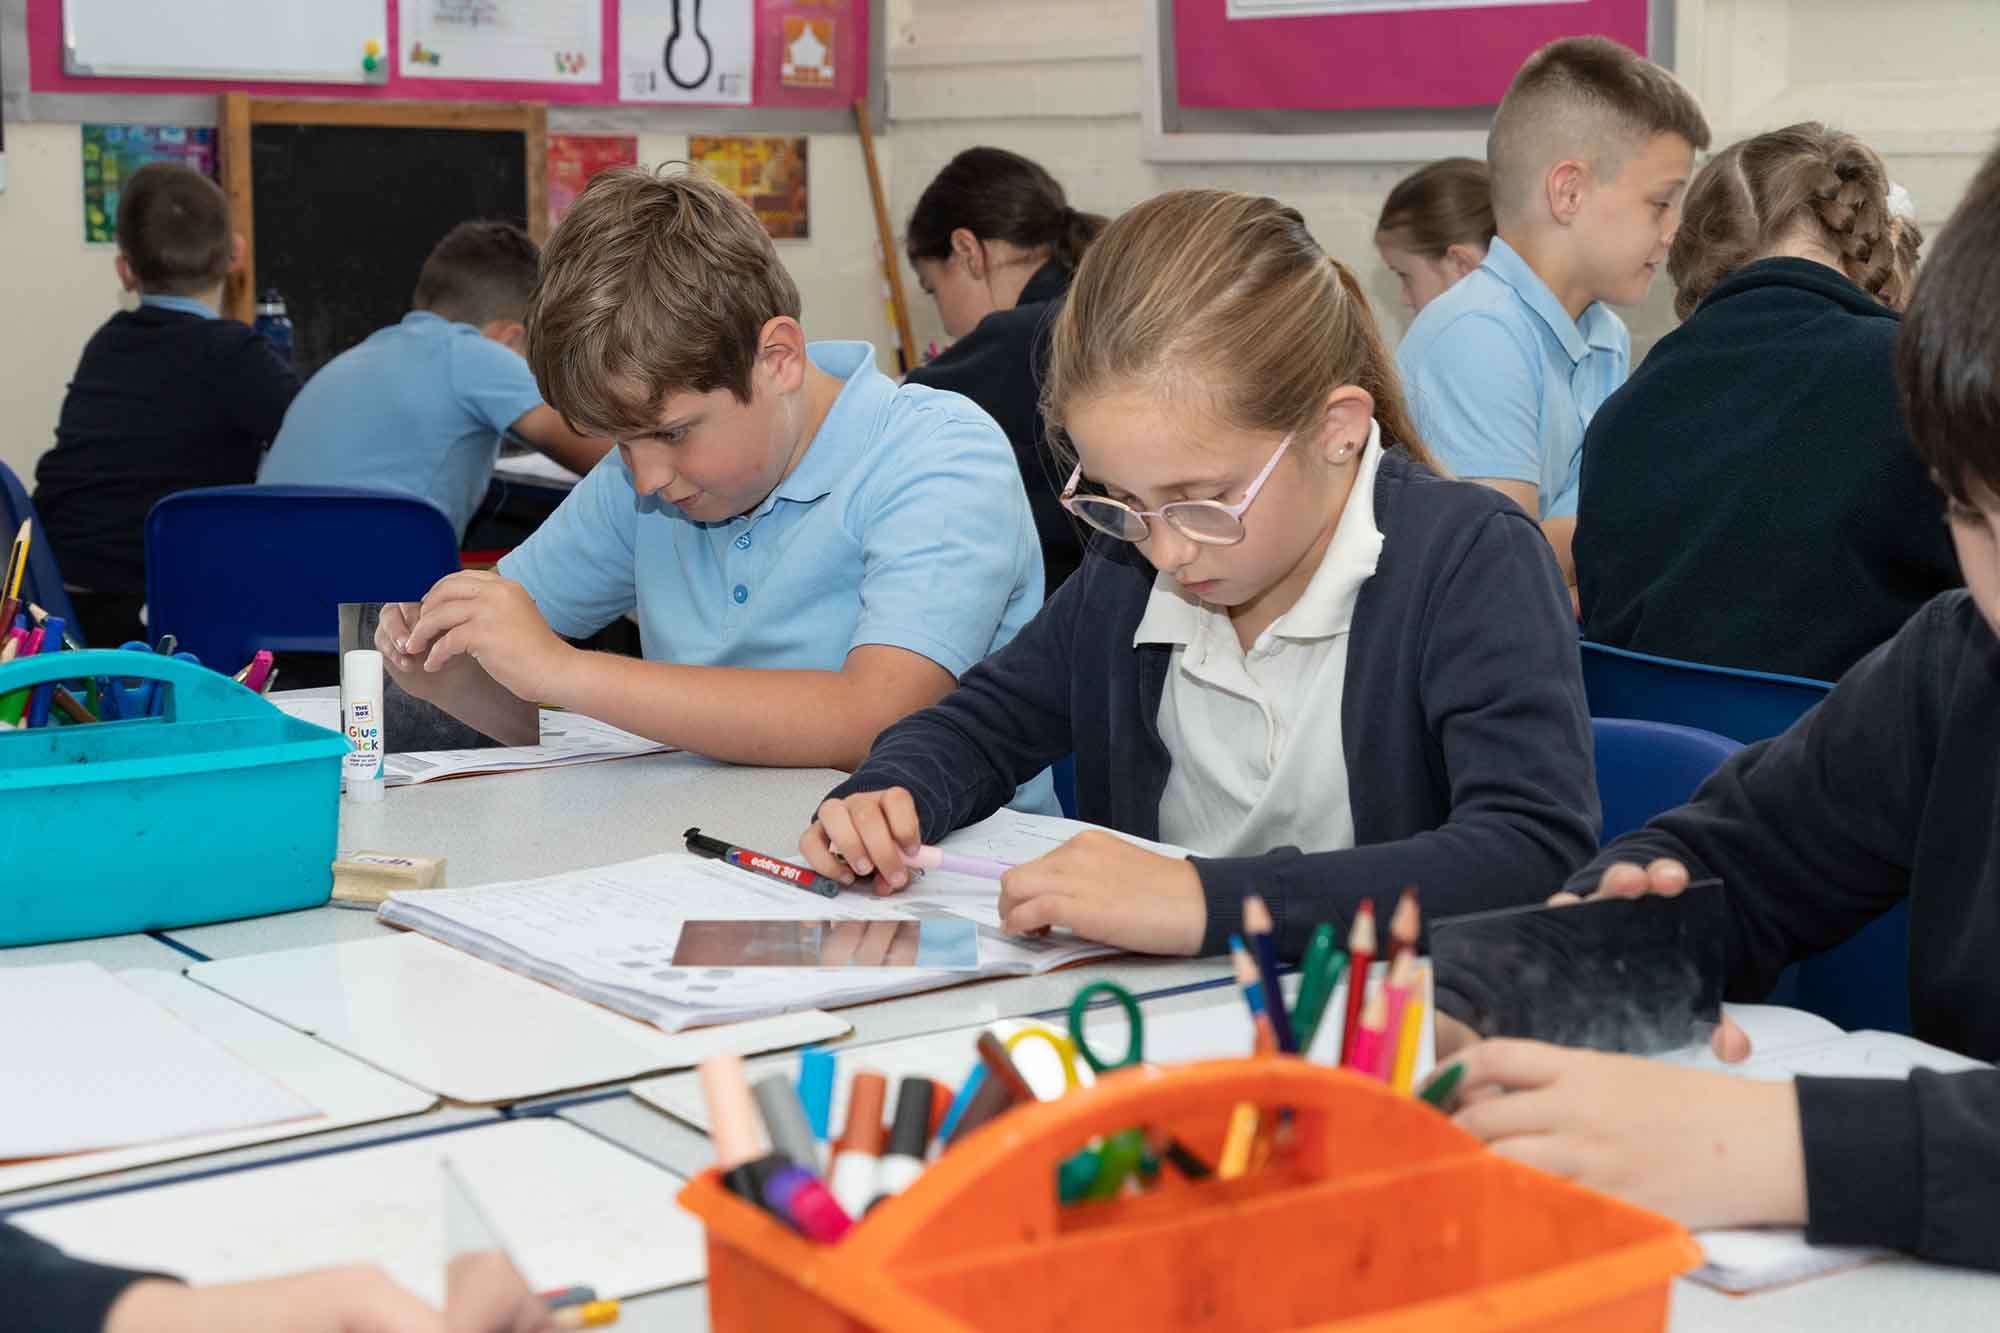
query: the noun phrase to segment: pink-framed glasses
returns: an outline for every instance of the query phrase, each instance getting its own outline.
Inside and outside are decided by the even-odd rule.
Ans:
[[[1107,496],[1076,494],[1083,475],[1080,461],[1059,496],[1060,505],[1096,530],[1131,544],[1146,540],[1151,533],[1147,519],[1160,518],[1192,542],[1223,547],[1240,543],[1247,533],[1241,517],[1249,509],[1293,438],[1288,433],[1247,488],[1242,500],[1231,506],[1217,500],[1173,501],[1156,511],[1141,511]]]

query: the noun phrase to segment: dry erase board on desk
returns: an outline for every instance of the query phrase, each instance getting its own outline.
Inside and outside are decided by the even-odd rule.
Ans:
[[[255,79],[293,82],[359,84],[386,81],[387,0],[95,0],[62,0],[64,72],[75,76],[207,79]],[[378,59],[364,66],[371,42]]]
[[[229,314],[250,320],[255,293],[274,288],[282,294],[294,326],[295,359],[308,375],[329,359],[406,314],[423,259],[450,227],[467,220],[500,220],[524,226],[540,242],[547,232],[545,111],[540,105],[492,106],[284,101],[230,95],[224,98],[222,156],[234,227],[247,241],[245,272],[228,297]]]

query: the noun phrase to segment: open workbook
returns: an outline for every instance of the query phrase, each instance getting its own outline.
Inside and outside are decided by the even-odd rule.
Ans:
[[[1658,1057],[1673,1063],[1756,1079],[1781,1080],[1802,1076],[1906,1078],[1916,1068],[1947,1072],[1983,1068],[1982,1063],[1904,1035],[1875,1031],[1844,1032],[1826,1019],[1797,1010],[1770,1006],[1730,1004],[1724,1009],[1750,1036],[1752,1055],[1734,1066],[1718,1061],[1704,1042]],[[1697,1234],[1707,1261],[1689,1277],[1727,1292],[1749,1292],[1797,1281],[1863,1263],[1883,1253],[1871,1248],[1810,1246],[1798,1229],[1717,1229]]]
[[[669,751],[674,749],[584,715],[558,710],[542,709],[540,717],[540,743],[534,746],[496,747],[387,753],[384,759],[385,783],[392,788],[453,778],[558,767]],[[274,697],[273,703],[291,717],[338,732],[342,728],[338,697],[289,695]]]
[[[897,895],[878,896],[864,886],[829,898],[722,863],[675,852],[600,868],[480,887],[393,894],[380,910],[380,918],[669,1031],[808,1008],[827,1008],[927,990],[977,977],[1033,974],[1117,951],[1058,932],[1041,938],[1008,935],[1000,929],[997,881],[939,871],[929,872]],[[915,967],[772,968],[675,966],[673,957],[685,923],[711,920],[894,921],[928,917],[967,919],[978,928],[977,967],[963,970]],[[1043,855],[1090,825],[1005,810],[944,840],[946,850],[1015,864]],[[1166,855],[1185,856],[1183,849],[1131,840]]]

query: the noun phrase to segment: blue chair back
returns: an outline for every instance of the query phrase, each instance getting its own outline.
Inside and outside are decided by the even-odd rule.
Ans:
[[[29,495],[16,474],[5,463],[0,463],[0,562],[4,562],[5,555],[24,520],[33,520],[34,526],[27,567],[21,587],[22,598],[42,607],[47,612],[64,620],[70,634],[81,643],[83,636],[57,566],[54,554]]]
[[[1829,693],[1833,684],[1805,678],[1711,666],[1652,656],[1584,641],[1580,645],[1584,682],[1593,718],[1632,718],[1701,728],[1747,744],[1781,734]],[[1849,1030],[1864,1028],[1908,1033],[1908,904],[1900,904],[1839,946],[1786,969],[1767,1001],[1815,1012]],[[1605,840],[1617,835],[1607,806]]]
[[[1598,789],[1604,820],[1603,838],[1606,842],[1642,826],[1655,815],[1685,803],[1704,780],[1741,747],[1740,743],[1716,733],[1669,723],[1629,719],[1601,718],[1592,721]]]
[[[226,486],[183,491],[160,500],[149,513],[146,530],[148,630],[155,637],[173,633],[182,647],[213,668],[232,673],[261,648],[276,652],[337,653],[339,602],[418,600],[438,579],[460,569],[455,531],[446,514],[429,500],[401,494],[348,488],[291,486]]]
[[[1643,654],[1585,641],[1580,643],[1584,682],[1591,715],[1667,722],[1714,732],[1746,744],[1780,734],[1832,690],[1831,683],[1804,678],[1705,665]]]

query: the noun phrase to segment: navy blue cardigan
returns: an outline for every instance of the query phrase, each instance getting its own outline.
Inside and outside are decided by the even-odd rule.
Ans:
[[[1590,731],[1568,598],[1551,552],[1537,525],[1507,499],[1486,486],[1445,480],[1393,451],[1379,465],[1374,499],[1384,543],[1376,572],[1359,592],[1350,636],[1341,728],[1357,847],[1312,855],[1287,846],[1257,856],[1195,859],[1208,903],[1203,952],[1219,952],[1241,925],[1242,898],[1258,891],[1272,907],[1283,952],[1297,957],[1318,922],[1333,921],[1342,932],[1361,897],[1388,902],[1407,884],[1419,885],[1428,917],[1540,901],[1592,855],[1599,823]],[[1153,586],[1154,572],[1134,547],[1095,542],[1083,565],[1014,640],[967,673],[953,694],[882,732],[864,764],[832,796],[903,785],[915,798],[927,842],[999,810],[1021,781],[1073,750],[1079,817],[1140,837],[1157,838],[1159,804],[1172,761],[1156,724],[1172,649],[1132,643]]]

